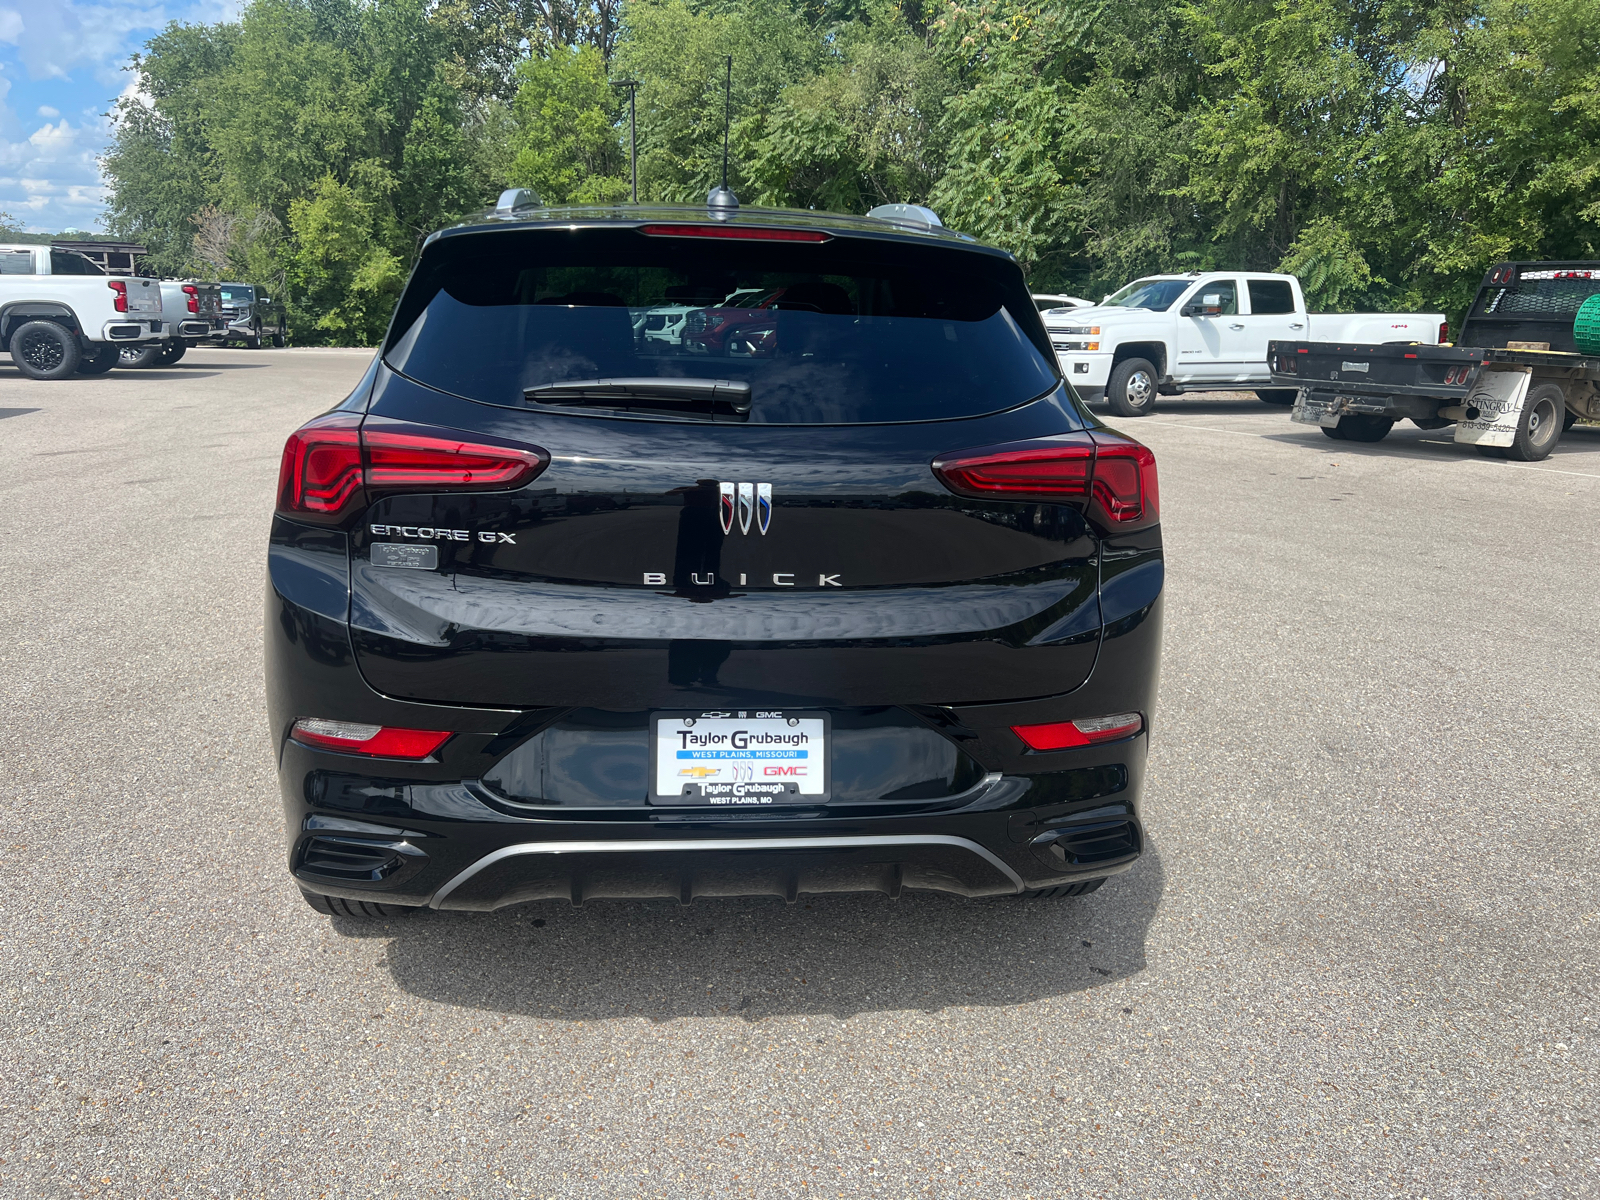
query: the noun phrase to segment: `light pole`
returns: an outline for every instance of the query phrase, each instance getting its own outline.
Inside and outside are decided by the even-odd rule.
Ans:
[[[635,97],[639,81],[633,80],[612,81],[612,87],[628,88],[630,139],[631,203],[638,205],[637,147]]]

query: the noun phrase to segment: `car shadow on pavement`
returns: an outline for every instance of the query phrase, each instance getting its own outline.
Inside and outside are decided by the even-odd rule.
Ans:
[[[1292,431],[1260,435],[1262,439],[1322,452],[1326,457],[1355,456],[1433,462],[1464,461],[1506,466],[1509,460],[1479,452],[1473,445],[1454,442],[1450,429],[1433,431],[1407,430],[1400,437],[1393,434],[1376,443],[1351,442],[1316,436],[1317,430],[1309,426],[1298,426]],[[1580,428],[1576,426],[1564,434],[1548,458],[1537,463],[1509,465],[1558,467],[1563,452],[1567,450],[1587,452],[1600,448],[1600,439],[1571,436]]]
[[[1252,396],[1243,398],[1231,395],[1198,394],[1194,396],[1161,397],[1151,415],[1155,418],[1189,415],[1257,415],[1276,413],[1287,415],[1290,406],[1269,405]],[[1128,421],[1128,429],[1134,429],[1142,418],[1124,418],[1117,415],[1104,402],[1094,402],[1087,406],[1099,417],[1116,421]]]
[[[482,914],[425,911],[390,921],[334,920],[341,935],[390,939],[384,963],[400,989],[445,1004],[554,1020],[594,1020],[629,1016],[664,1022],[681,1017],[731,1015],[752,1021],[775,1015],[832,1015],[841,1019],[869,1011],[1015,1005],[1073,993],[1133,976],[1145,968],[1145,940],[1165,886],[1161,857],[1151,846],[1135,867],[1088,896],[1046,900],[1003,898],[969,900],[936,893],[906,892],[896,901],[880,895],[803,896],[793,906],[776,899],[700,900],[686,908],[669,901],[594,901],[577,910],[565,903],[543,902]]]

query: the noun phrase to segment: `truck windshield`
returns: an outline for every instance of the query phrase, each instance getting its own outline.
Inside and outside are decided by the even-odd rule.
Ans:
[[[974,416],[1020,405],[1060,386],[1047,341],[1014,263],[963,249],[837,237],[823,243],[646,235],[631,227],[568,231],[498,231],[439,239],[427,249],[396,312],[384,357],[392,368],[426,385],[473,400],[516,407],[617,390],[618,380],[651,395],[674,391],[674,381],[717,382],[745,397],[738,414],[750,422],[809,424],[912,421]]]
[[[1143,279],[1129,284],[1105,301],[1106,305],[1145,309],[1152,311],[1166,311],[1190,285],[1191,280]]]
[[[233,285],[223,287],[220,293],[221,301],[226,304],[247,305],[253,302],[253,287]]]

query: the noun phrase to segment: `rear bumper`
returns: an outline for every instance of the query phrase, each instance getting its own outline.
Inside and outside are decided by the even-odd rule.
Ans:
[[[105,322],[100,331],[100,341],[122,344],[129,344],[162,339],[171,336],[171,324],[160,319],[135,317],[131,318]]]
[[[488,911],[520,903],[555,900],[578,904],[597,899],[673,899],[686,904],[705,897],[773,896],[792,902],[800,895],[877,892],[897,897],[904,889],[938,891],[969,897],[996,896],[1116,874],[1132,866],[1143,848],[1144,832],[1127,790],[1062,812],[1060,805],[866,819],[823,813],[794,819],[700,820],[674,813],[665,820],[514,822],[486,806],[470,821],[476,790],[470,783],[449,788],[451,806],[466,823],[440,821],[436,814],[393,822],[350,819],[291,803],[290,871],[308,892],[452,910]],[[1032,791],[1027,779],[995,778],[989,788],[996,800],[1020,799]]]

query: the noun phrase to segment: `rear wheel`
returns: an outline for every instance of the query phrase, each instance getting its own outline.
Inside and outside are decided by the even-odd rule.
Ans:
[[[1566,411],[1564,391],[1559,384],[1545,383],[1531,387],[1523,407],[1513,442],[1509,447],[1477,446],[1480,455],[1524,462],[1540,461],[1549,455],[1570,423],[1563,418],[1572,416]]]
[[[1394,423],[1392,419],[1372,414],[1360,413],[1345,413],[1341,417],[1336,431],[1324,428],[1324,432],[1337,439],[1358,442],[1374,443],[1380,441],[1388,435]]]
[[[163,360],[164,348],[160,343],[147,343],[133,346],[125,346],[120,349],[118,365],[125,368],[145,368],[155,366]]]
[[[1258,399],[1265,403],[1286,406],[1293,404],[1298,394],[1296,389],[1257,389],[1256,394]]]
[[[417,910],[413,907],[366,901],[361,901],[312,893],[302,889],[302,895],[308,904],[317,912],[336,917],[349,917],[361,919],[385,919],[411,915]]]
[[[77,371],[79,375],[94,376],[107,374],[121,362],[122,347],[109,343],[97,343],[93,351],[82,356],[78,364]]]
[[[9,343],[9,349],[14,363],[20,372],[33,379],[52,380],[67,378],[77,371],[81,355],[76,337],[63,327],[52,321],[28,321],[14,331]]]
[[[1021,899],[1049,899],[1085,895],[1093,892],[1101,887],[1107,880],[1101,878],[1068,885],[1025,891],[1019,894]]]
[[[274,348],[283,348],[286,343],[286,339],[284,333],[280,331],[271,335],[271,343]]]
[[[1155,366],[1146,359],[1130,358],[1117,364],[1112,370],[1106,389],[1106,399],[1113,412],[1124,417],[1135,417],[1147,415],[1154,409],[1157,396],[1157,374]]]
[[[174,340],[163,353],[158,364],[162,366],[170,366],[183,358],[188,348],[188,344],[181,340]]]

